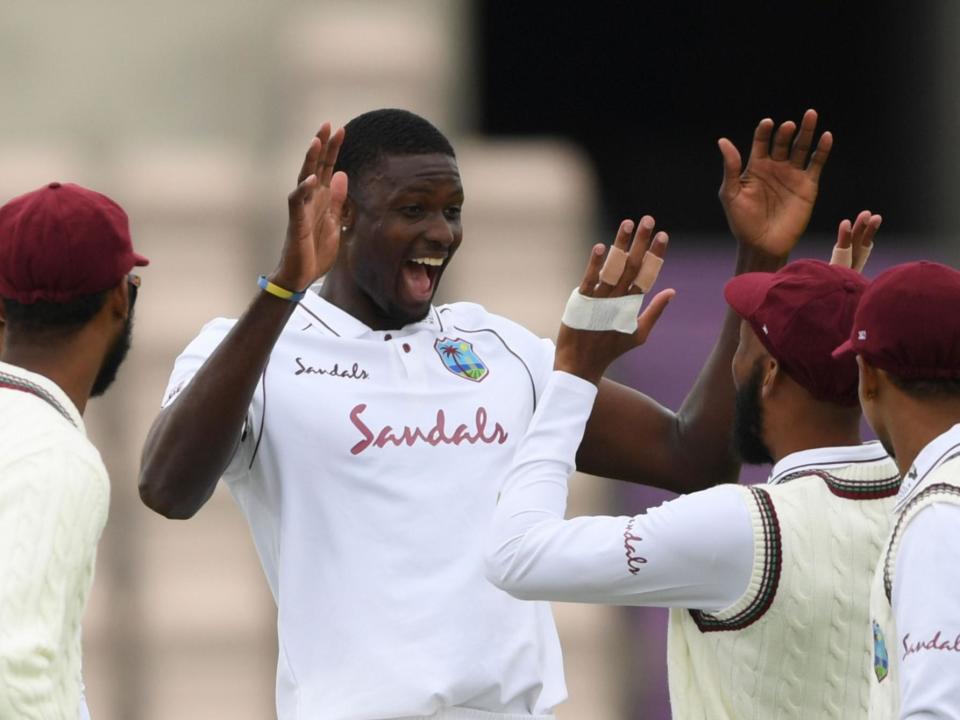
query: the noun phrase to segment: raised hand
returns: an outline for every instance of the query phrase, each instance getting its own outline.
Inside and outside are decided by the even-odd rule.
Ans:
[[[729,139],[721,138],[718,143],[723,159],[724,175],[719,194],[731,231],[739,242],[777,257],[785,258],[794,247],[807,227],[817,195],[820,175],[833,143],[832,133],[825,132],[821,135],[811,156],[818,114],[812,109],[805,112],[798,132],[795,122],[783,122],[774,134],[774,121],[768,118],[761,121],[756,128],[749,159],[743,169],[740,153]]]
[[[332,133],[330,123],[324,123],[310,144],[299,174],[297,187],[288,197],[289,216],[287,233],[280,261],[270,280],[280,287],[295,292],[302,291],[327,272],[335,261],[339,245],[342,208],[347,194],[347,175],[333,170],[344,136],[343,127]]]
[[[598,384],[608,365],[619,356],[645,342],[654,326],[675,293],[671,288],[660,292],[651,299],[646,309],[637,317],[635,333],[631,334],[614,330],[596,331],[575,329],[561,323],[555,357],[555,368],[581,377]],[[635,282],[643,285],[656,275],[646,265],[659,264],[649,258],[648,254],[662,260],[666,252],[668,241],[667,233],[661,231],[654,236],[655,221],[651,216],[643,216],[633,238],[634,222],[626,219],[621,224],[614,243],[615,247],[627,253],[624,269],[618,280],[613,284],[600,281],[601,269],[607,254],[603,244],[597,244],[592,249],[579,291],[582,296],[595,298],[614,298],[647,293],[651,287],[638,287]]]
[[[842,265],[861,273],[873,248],[875,236],[882,222],[882,217],[877,214],[873,214],[868,210],[864,210],[858,215],[853,223],[848,219],[842,220],[839,226],[837,240],[831,259],[831,264]]]

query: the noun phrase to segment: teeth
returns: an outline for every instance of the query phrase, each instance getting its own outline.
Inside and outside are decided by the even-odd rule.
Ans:
[[[414,263],[437,267],[443,264],[444,260],[441,258],[421,257],[423,258],[415,258],[410,261]]]

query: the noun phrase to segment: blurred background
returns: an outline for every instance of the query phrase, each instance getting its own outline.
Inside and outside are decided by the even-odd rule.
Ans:
[[[612,374],[677,408],[715,339],[724,308],[720,289],[733,265],[733,249],[716,196],[721,173],[716,138],[726,135],[744,150],[759,118],[798,119],[806,107],[816,107],[836,140],[810,230],[796,256],[828,257],[838,221],[867,207],[885,217],[868,275],[905,259],[925,257],[953,264],[958,262],[960,101],[960,5],[950,0],[912,2],[770,3],[485,2],[481,0],[224,0],[147,2],[140,0],[5,2],[0,17],[0,202],[52,180],[80,182],[113,196],[129,211],[136,245],[154,261],[143,273],[134,348],[114,390],[89,408],[87,422],[112,475],[113,499],[84,630],[86,683],[93,720],[242,720],[274,717],[275,611],[243,519],[224,489],[190,522],[166,521],[143,508],[135,491],[139,452],[176,355],[212,316],[238,316],[254,293],[254,278],[274,266],[285,226],[286,205],[306,144],[323,119],[341,123],[369,108],[403,106],[429,118],[455,141],[466,192],[464,246],[445,278],[441,299],[473,299],[550,337],[592,242],[610,239],[620,218],[652,213],[673,239],[661,284],[680,291],[647,347],[622,360]],[[665,611],[556,605],[572,700],[557,710],[560,720],[669,719],[665,673]],[[637,513],[669,495],[579,476],[573,486],[572,513]],[[750,482],[765,478],[768,467],[744,472]]]

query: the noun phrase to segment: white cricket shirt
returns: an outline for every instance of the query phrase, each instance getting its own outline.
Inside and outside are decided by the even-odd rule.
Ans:
[[[520,602],[487,583],[483,573],[482,548],[502,480],[553,367],[553,345],[513,323],[466,302],[433,308],[424,320],[396,331],[375,331],[309,291],[280,335],[253,400],[240,446],[224,477],[247,519],[278,609],[279,650],[277,704],[280,720],[366,720],[429,715],[450,707],[522,715],[546,715],[565,698],[560,647],[548,604]],[[234,324],[221,319],[210,322],[177,360],[163,404],[171,403]],[[478,717],[476,712],[454,712],[443,717]]]
[[[92,582],[96,547],[106,520],[109,502],[109,478],[98,451],[87,438],[81,416],[66,394],[47,378],[0,361],[0,718],[23,720],[72,720],[87,716],[81,695],[81,619]]]
[[[885,627],[875,642],[888,645],[880,652],[890,658],[891,676],[877,679],[881,682],[899,682],[900,707],[877,710],[902,719],[937,718],[960,718],[960,503],[956,499],[960,494],[960,427],[959,423],[929,443],[919,454],[904,480],[895,509],[897,516],[908,515],[902,528],[898,526],[890,540],[894,557],[889,559],[889,575],[885,579],[883,561],[878,569],[878,581],[893,581],[889,595],[894,627]],[[923,506],[914,514],[910,512],[911,501],[919,500]],[[877,620],[881,626],[887,625],[879,612]]]

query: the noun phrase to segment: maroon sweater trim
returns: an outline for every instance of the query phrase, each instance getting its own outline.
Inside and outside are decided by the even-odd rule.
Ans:
[[[760,488],[750,487],[750,491],[756,500],[761,516],[765,557],[760,586],[755,598],[743,611],[728,619],[720,619],[713,615],[697,610],[690,610],[689,613],[701,632],[735,631],[744,629],[759,620],[769,610],[776,595],[780,580],[782,568],[782,540],[780,526],[774,505],[768,492]]]

